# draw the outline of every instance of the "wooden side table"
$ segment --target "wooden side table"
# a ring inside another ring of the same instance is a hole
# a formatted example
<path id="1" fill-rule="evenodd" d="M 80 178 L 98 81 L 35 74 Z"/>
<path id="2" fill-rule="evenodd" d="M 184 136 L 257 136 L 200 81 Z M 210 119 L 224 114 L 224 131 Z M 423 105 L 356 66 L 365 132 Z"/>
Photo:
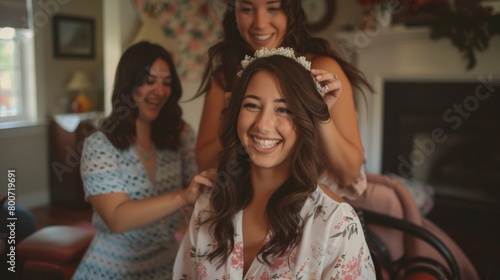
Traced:
<path id="1" fill-rule="evenodd" d="M 93 132 L 95 131 L 97 122 L 102 115 L 100 112 L 89 112 L 89 113 L 57 115 L 51 120 L 49 127 L 49 152 L 50 194 L 51 204 L 76 210 L 89 208 L 90 204 L 84 200 L 84 194 L 83 185 L 80 173 L 80 160 L 84 139 Z"/>

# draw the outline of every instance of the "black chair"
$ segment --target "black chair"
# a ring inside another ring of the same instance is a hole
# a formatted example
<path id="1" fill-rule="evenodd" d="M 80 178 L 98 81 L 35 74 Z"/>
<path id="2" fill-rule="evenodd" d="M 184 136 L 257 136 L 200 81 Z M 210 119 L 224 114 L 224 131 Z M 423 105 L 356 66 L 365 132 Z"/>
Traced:
<path id="1" fill-rule="evenodd" d="M 424 228 L 405 220 L 374 212 L 367 210 L 358 210 L 358 215 L 363 225 L 365 235 L 376 270 L 377 279 L 384 279 L 388 277 L 390 279 L 404 279 L 418 273 L 423 273 L 434 276 L 437 279 L 449 279 L 456 280 L 460 279 L 460 274 L 457 263 L 451 252 L 442 241 L 429 231 Z M 393 260 L 387 247 L 378 236 L 367 227 L 368 224 L 373 224 L 401 231 L 405 234 L 409 234 L 426 242 L 437 250 L 446 262 L 447 266 L 433 259 L 425 257 L 413 257 L 405 255 L 396 260 Z"/>

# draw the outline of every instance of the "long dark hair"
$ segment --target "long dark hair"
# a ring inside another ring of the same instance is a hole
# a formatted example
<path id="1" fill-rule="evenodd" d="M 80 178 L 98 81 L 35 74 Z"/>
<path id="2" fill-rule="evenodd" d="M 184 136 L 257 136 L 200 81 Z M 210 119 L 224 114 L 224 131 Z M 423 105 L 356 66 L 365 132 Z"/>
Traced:
<path id="1" fill-rule="evenodd" d="M 226 11 L 223 20 L 223 36 L 221 41 L 210 48 L 208 52 L 209 59 L 203 75 L 202 82 L 197 92 L 193 98 L 199 97 L 210 89 L 211 85 L 211 78 L 214 77 L 216 82 L 222 86 L 225 91 L 231 91 L 234 84 L 234 79 L 239 67 L 239 62 L 243 59 L 245 55 L 251 55 L 254 51 L 242 37 L 235 26 L 237 26 L 235 12 L 237 0 L 226 0 Z M 306 28 L 306 16 L 300 0 L 282 0 L 282 7 L 288 19 L 287 26 L 287 31 L 281 46 L 293 48 L 297 54 L 303 55 L 310 54 L 318 56 L 327 56 L 332 58 L 337 61 L 345 73 L 350 82 L 361 91 L 364 87 L 372 91 L 372 87 L 366 80 L 361 72 L 353 65 L 345 60 L 331 48 L 329 42 L 322 38 L 312 36 Z"/>
<path id="2" fill-rule="evenodd" d="M 168 148 L 176 151 L 180 144 L 180 133 L 185 123 L 181 120 L 182 110 L 178 103 L 182 95 L 182 90 L 180 81 L 171 54 L 159 45 L 143 41 L 130 46 L 122 55 L 117 67 L 112 97 L 112 111 L 110 115 L 102 121 L 100 129 L 117 149 L 124 150 L 136 142 L 136 133 L 135 122 L 139 114 L 138 109 L 133 98 L 135 91 L 145 83 L 152 65 L 158 58 L 164 60 L 168 65 L 170 69 L 171 79 L 171 94 L 158 116 L 152 123 L 151 136 L 153 142 L 157 148 L 162 149 Z"/>
<path id="3" fill-rule="evenodd" d="M 215 248 L 206 257 L 211 261 L 218 261 L 221 266 L 234 248 L 234 236 L 235 230 L 232 223 L 232 219 L 237 212 L 245 208 L 251 200 L 253 195 L 250 183 L 250 160 L 243 148 L 237 132 L 237 121 L 247 86 L 255 73 L 262 71 L 268 71 L 277 77 L 288 108 L 292 113 L 294 127 L 297 137 L 296 150 L 292 154 L 292 166 L 291 175 L 285 183 L 279 187 L 271 197 L 266 207 L 266 216 L 271 236 L 271 240 L 261 248 L 258 255 L 260 260 L 269 264 L 271 257 L 282 255 L 287 249 L 295 247 L 300 241 L 302 236 L 302 220 L 300 216 L 300 211 L 307 197 L 316 189 L 318 179 L 324 168 L 318 141 L 318 122 L 329 121 L 329 114 L 327 106 L 318 92 L 312 77 L 304 67 L 288 57 L 277 55 L 261 58 L 253 62 L 245 69 L 234 90 L 227 110 L 222 119 L 220 138 L 221 143 L 224 148 L 219 156 L 218 177 L 211 200 L 211 204 L 213 211 L 206 222 L 210 227 L 210 231 L 217 242 Z"/>

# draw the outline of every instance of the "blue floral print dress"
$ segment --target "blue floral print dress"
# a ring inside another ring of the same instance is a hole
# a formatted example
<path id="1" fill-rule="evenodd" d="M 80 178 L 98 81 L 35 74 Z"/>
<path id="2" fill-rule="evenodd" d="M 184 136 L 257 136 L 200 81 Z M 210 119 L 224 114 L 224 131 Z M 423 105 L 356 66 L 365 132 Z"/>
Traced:
<path id="1" fill-rule="evenodd" d="M 132 146 L 123 151 L 116 149 L 102 132 L 98 131 L 89 136 L 84 143 L 81 160 L 81 171 L 86 198 L 93 195 L 112 193 L 128 193 L 131 200 L 143 199 L 180 189 L 188 184 L 197 172 L 197 167 L 194 155 L 195 132 L 187 125 L 181 136 L 181 145 L 178 151 L 167 150 L 158 150 L 157 157 L 156 177 L 154 181 L 150 180 L 144 167 Z M 112 232 L 95 211 L 91 220 L 97 232 L 72 279 L 84 279 L 171 279 L 173 265 L 178 246 L 175 235 L 179 225 L 180 214 L 173 214 L 147 226 L 134 230 L 118 234 Z"/>

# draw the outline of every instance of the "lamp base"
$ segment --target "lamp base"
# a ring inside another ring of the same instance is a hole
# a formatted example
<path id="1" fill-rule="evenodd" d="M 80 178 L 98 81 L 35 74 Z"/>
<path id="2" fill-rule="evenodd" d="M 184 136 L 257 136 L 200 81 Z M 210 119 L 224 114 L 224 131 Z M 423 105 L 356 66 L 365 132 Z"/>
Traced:
<path id="1" fill-rule="evenodd" d="M 92 107 L 91 101 L 88 95 L 84 93 L 80 93 L 74 97 L 71 103 L 71 111 L 74 113 L 80 113 L 87 112 L 91 111 Z"/>

